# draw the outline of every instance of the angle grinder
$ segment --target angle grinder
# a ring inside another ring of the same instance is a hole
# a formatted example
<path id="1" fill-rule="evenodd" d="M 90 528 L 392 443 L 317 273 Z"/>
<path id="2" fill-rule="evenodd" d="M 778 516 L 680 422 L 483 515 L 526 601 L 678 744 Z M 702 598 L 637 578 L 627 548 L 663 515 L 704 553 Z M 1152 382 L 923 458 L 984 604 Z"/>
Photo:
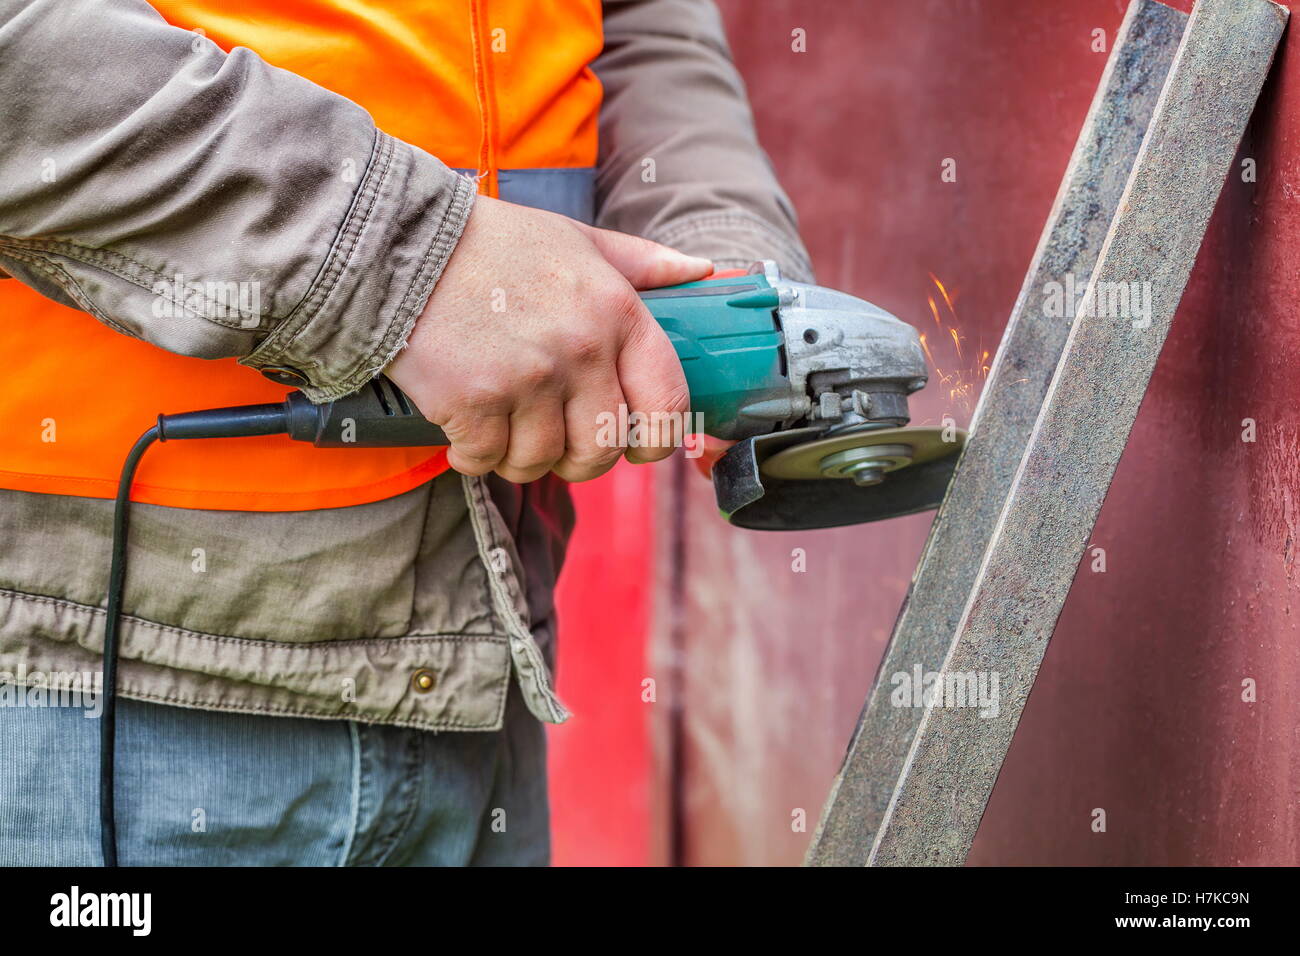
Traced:
<path id="1" fill-rule="evenodd" d="M 691 409 L 705 434 L 735 442 L 712 468 L 719 510 L 733 525 L 764 530 L 796 530 L 862 523 L 938 507 L 966 437 L 960 428 L 909 428 L 908 396 L 928 382 L 924 356 L 916 329 L 864 300 L 825 287 L 784 280 L 773 262 L 758 262 L 750 270 L 640 293 L 646 306 L 666 332 L 682 364 L 690 393 Z M 359 391 L 331 403 L 314 404 L 298 390 L 279 403 L 161 416 L 158 438 L 173 439 L 283 433 L 319 447 L 439 446 L 449 444 L 440 427 L 426 420 L 393 383 L 381 376 Z"/>

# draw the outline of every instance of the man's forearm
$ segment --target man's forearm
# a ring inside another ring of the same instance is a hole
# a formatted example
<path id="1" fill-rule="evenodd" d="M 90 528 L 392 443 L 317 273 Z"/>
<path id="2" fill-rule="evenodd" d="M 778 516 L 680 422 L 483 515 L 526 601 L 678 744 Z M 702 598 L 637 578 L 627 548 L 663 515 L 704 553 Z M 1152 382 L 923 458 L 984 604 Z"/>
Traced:
<path id="1" fill-rule="evenodd" d="M 798 233 L 794 211 L 758 144 L 744 87 L 730 57 L 721 20 L 712 0 L 604 0 L 606 47 L 594 67 L 606 90 L 600 125 L 600 167 L 598 181 L 598 225 L 638 234 L 695 255 L 711 258 L 722 268 L 743 265 L 756 258 L 776 258 L 789 278 L 812 279 L 812 270 Z"/>
<path id="2" fill-rule="evenodd" d="M 83 309 L 119 330 L 179 353 L 207 357 L 237 356 L 253 367 L 289 365 L 309 378 L 308 393 L 318 400 L 347 394 L 383 368 L 405 341 L 464 226 L 474 198 L 472 186 L 425 152 L 379 132 L 364 109 L 243 49 L 226 54 L 203 36 L 170 26 L 143 0 L 0 0 L 0 222 L 0 268 L 54 298 Z M 227 287 L 231 283 L 255 283 L 257 310 L 248 315 L 186 290 Z"/>

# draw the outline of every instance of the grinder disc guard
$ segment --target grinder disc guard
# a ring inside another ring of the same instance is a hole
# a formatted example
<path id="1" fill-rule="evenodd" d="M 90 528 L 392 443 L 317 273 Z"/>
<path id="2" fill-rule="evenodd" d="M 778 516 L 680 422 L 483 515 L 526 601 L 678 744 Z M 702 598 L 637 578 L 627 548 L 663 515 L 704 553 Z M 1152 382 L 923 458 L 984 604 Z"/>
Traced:
<path id="1" fill-rule="evenodd" d="M 853 429 L 833 433 L 817 428 L 796 429 L 746 439 L 731 447 L 714 466 L 713 476 L 718 505 L 724 516 L 733 525 L 760 530 L 804 530 L 862 523 L 934 509 L 941 503 L 968 435 L 961 429 L 917 428 Z"/>

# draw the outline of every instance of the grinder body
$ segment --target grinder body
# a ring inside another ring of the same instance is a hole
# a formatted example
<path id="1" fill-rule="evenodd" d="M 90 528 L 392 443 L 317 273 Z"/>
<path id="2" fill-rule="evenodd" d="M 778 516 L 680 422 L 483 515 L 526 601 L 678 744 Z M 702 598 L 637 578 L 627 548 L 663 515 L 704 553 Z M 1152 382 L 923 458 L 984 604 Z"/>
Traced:
<path id="1" fill-rule="evenodd" d="M 688 384 L 691 406 L 705 434 L 734 441 L 802 427 L 833 428 L 902 425 L 908 420 L 906 396 L 926 383 L 924 358 L 915 329 L 881 309 L 844 293 L 782 279 L 771 263 L 759 263 L 748 274 L 732 274 L 640 293 L 645 305 L 665 331 L 680 360 Z M 356 393 L 330 403 L 314 405 L 300 393 L 291 394 L 286 405 L 290 436 L 324 447 L 435 446 L 449 443 L 440 428 L 426 421 L 400 390 L 381 376 Z"/>

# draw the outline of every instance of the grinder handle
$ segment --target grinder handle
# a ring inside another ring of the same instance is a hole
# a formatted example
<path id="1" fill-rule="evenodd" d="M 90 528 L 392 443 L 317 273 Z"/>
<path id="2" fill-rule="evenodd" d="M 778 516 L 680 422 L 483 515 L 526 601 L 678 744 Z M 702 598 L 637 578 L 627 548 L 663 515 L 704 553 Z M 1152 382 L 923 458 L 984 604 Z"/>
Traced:
<path id="1" fill-rule="evenodd" d="M 406 396 L 387 377 L 379 376 L 355 393 L 325 404 L 314 404 L 297 390 L 286 397 L 285 408 L 289 434 L 292 439 L 311 442 L 317 447 L 398 447 L 443 446 L 451 444 L 442 429 L 424 418 Z"/>
<path id="2" fill-rule="evenodd" d="M 782 335 L 775 315 L 780 299 L 764 274 L 737 270 L 713 274 L 707 279 L 639 293 L 651 314 L 665 331 L 681 362 L 690 390 L 692 411 L 700 417 L 701 431 L 730 441 L 774 429 L 774 419 L 746 413 L 776 405 L 776 419 L 789 417 L 789 384 L 782 371 Z M 380 376 L 353 394 L 322 405 L 313 405 L 300 391 L 289 394 L 285 407 L 291 437 L 322 447 L 442 446 L 450 444 L 443 430 L 424 419 L 411 401 L 387 378 Z"/>

